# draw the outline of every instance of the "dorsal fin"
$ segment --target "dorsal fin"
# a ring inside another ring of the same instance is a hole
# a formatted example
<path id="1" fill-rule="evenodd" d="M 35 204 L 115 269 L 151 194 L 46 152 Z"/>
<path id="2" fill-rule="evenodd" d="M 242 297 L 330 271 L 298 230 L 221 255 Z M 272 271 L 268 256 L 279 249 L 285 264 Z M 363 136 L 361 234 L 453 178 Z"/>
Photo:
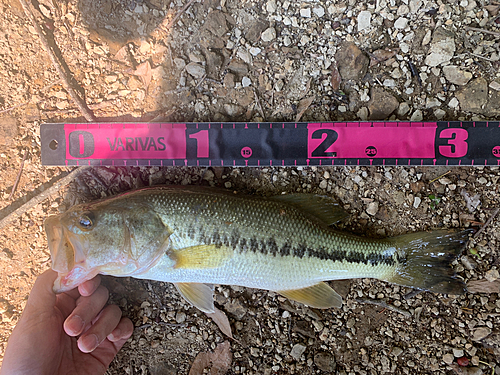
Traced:
<path id="1" fill-rule="evenodd" d="M 269 199 L 289 204 L 300 210 L 305 212 L 318 219 L 329 226 L 347 217 L 348 213 L 342 208 L 336 200 L 330 197 L 326 196 L 302 193 L 291 194 L 274 196 Z"/>

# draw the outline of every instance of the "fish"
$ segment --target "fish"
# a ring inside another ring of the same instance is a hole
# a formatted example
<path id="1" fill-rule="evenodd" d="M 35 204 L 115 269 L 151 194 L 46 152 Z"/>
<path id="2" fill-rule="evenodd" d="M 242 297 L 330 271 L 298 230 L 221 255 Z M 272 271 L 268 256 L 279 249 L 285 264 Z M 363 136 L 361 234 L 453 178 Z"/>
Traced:
<path id="1" fill-rule="evenodd" d="M 332 225 L 348 216 L 336 200 L 328 196 L 302 193 L 279 195 L 267 198 L 240 194 L 214 188 L 195 186 L 162 186 L 144 188 L 108 198 L 74 206 L 61 214 L 48 217 L 44 222 L 53 268 L 59 274 L 52 289 L 57 293 L 68 291 L 99 274 L 153 280 L 173 283 L 179 292 L 190 304 L 207 313 L 214 312 L 213 284 L 232 285 L 274 291 L 290 299 L 314 308 L 342 307 L 342 298 L 326 281 L 341 279 L 372 278 L 399 285 L 437 293 L 459 295 L 466 292 L 465 284 L 456 274 L 450 263 L 461 253 L 469 234 L 468 230 L 441 229 L 428 232 L 418 232 L 380 239 L 371 239 L 335 229 Z"/>

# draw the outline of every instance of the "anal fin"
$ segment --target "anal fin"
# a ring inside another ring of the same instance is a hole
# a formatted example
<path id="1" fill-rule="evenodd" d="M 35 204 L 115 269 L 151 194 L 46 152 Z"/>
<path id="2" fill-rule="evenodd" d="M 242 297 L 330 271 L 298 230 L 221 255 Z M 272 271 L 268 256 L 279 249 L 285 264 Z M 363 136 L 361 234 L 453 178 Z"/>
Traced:
<path id="1" fill-rule="evenodd" d="M 206 284 L 198 283 L 178 283 L 174 284 L 181 295 L 191 304 L 203 312 L 208 313 L 214 313 L 215 311 L 213 299 L 213 291 L 212 287 Z"/>
<path id="2" fill-rule="evenodd" d="M 342 305 L 342 298 L 340 295 L 324 282 L 308 287 L 296 290 L 276 291 L 285 297 L 314 308 L 325 309 L 333 307 L 340 308 Z"/>

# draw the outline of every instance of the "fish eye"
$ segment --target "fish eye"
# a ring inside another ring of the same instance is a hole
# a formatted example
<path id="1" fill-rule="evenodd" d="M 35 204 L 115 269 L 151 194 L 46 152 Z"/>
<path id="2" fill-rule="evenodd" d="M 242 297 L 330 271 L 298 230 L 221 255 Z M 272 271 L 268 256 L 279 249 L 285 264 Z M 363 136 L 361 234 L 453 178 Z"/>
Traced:
<path id="1" fill-rule="evenodd" d="M 78 220 L 78 223 L 82 230 L 83 229 L 87 229 L 85 230 L 91 229 L 94 223 L 94 216 L 91 212 L 87 212 L 87 213 L 82 214 Z"/>

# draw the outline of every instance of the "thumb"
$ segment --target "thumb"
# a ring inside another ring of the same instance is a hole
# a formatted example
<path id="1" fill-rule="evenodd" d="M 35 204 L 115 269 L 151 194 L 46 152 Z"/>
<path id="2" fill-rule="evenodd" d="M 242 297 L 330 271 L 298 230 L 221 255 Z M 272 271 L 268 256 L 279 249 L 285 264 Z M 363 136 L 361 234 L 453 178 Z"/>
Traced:
<path id="1" fill-rule="evenodd" d="M 40 275 L 36 280 L 31 292 L 30 293 L 25 310 L 28 312 L 32 310 L 37 313 L 47 312 L 52 310 L 56 302 L 56 295 L 53 291 L 53 286 L 54 282 L 58 275 L 58 273 L 50 269 Z"/>

